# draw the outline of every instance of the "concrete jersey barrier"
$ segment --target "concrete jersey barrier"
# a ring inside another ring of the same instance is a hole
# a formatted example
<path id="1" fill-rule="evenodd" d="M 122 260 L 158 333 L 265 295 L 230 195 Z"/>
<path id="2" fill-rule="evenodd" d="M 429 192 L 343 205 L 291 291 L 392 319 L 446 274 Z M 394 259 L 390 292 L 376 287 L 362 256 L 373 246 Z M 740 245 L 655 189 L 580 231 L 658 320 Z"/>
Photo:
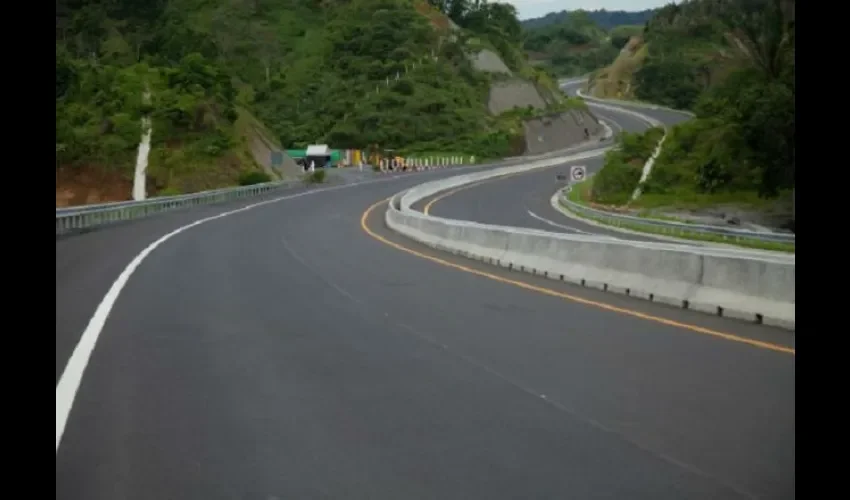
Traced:
<path id="1" fill-rule="evenodd" d="M 777 326 L 793 330 L 795 326 L 795 256 L 743 250 L 661 243 L 614 240 L 600 236 L 572 235 L 447 219 L 423 214 L 409 208 L 416 202 L 436 193 L 481 180 L 554 165 L 590 156 L 585 154 L 458 176 L 422 184 L 394 197 L 385 215 L 386 224 L 394 231 L 432 247 L 521 271 L 704 312 Z"/>
<path id="2" fill-rule="evenodd" d="M 564 157 L 542 159 L 528 162 L 518 165 L 511 165 L 485 170 L 463 175 L 454 176 L 434 182 L 424 183 L 409 190 L 402 199 L 402 208 L 407 211 L 413 203 L 432 194 L 475 182 L 506 175 L 559 165 L 566 162 L 597 157 L 604 155 L 610 147 L 605 147 Z"/>

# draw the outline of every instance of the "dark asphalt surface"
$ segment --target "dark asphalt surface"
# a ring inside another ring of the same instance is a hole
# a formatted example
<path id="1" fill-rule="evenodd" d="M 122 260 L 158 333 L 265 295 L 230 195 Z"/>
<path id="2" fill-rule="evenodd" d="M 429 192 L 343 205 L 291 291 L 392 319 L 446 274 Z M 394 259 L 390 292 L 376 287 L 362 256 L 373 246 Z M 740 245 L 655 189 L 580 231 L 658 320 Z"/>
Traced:
<path id="1" fill-rule="evenodd" d="M 514 176 L 490 180 L 445 196 L 441 193 L 420 201 L 412 207 L 420 211 L 433 200 L 439 198 L 430 207 L 430 213 L 437 216 L 491 224 L 538 229 L 569 234 L 595 234 L 636 241 L 663 241 L 665 238 L 655 238 L 651 235 L 634 234 L 611 230 L 566 216 L 551 206 L 550 198 L 564 184 L 556 179 L 558 173 L 568 176 L 570 165 L 584 165 L 590 175 L 597 173 L 602 167 L 604 161 L 601 157 L 568 163 L 563 165 Z M 592 111 L 601 119 L 609 124 L 615 134 L 621 131 L 636 132 L 645 130 L 650 124 L 629 114 L 591 107 Z M 674 125 L 689 118 L 685 115 L 671 111 L 632 107 L 631 109 L 669 125 Z M 577 85 L 573 84 L 565 89 L 574 96 Z"/>
<path id="2" fill-rule="evenodd" d="M 361 213 L 373 203 L 430 178 L 453 174 L 442 171 L 301 196 L 208 222 L 173 237 L 146 258 L 119 296 L 88 364 L 56 458 L 57 499 L 455 499 L 482 498 L 659 499 L 794 498 L 794 356 L 539 293 L 444 266 L 390 246 L 367 235 L 360 227 Z M 252 202 L 236 205 L 200 208 L 57 240 L 57 380 L 94 309 L 122 269 L 142 248 L 169 231 L 195 220 Z M 372 230 L 419 252 L 588 299 L 710 329 L 791 346 L 793 334 L 517 274 L 433 252 L 387 232 L 379 208 L 368 222 Z"/>
<path id="3" fill-rule="evenodd" d="M 654 109 L 639 105 L 632 105 L 624 103 L 617 103 L 616 106 L 622 108 L 635 111 L 655 119 L 668 126 L 678 124 L 691 118 L 687 114 L 673 110 L 661 109 Z M 577 95 L 577 91 L 582 87 L 583 83 L 572 82 L 560 87 L 569 95 Z M 593 113 L 604 112 L 596 108 L 592 108 Z"/>
<path id="4" fill-rule="evenodd" d="M 457 191 L 451 194 L 439 193 L 415 203 L 411 208 L 422 211 L 434 198 L 440 198 L 430 205 L 430 214 L 436 216 L 492 224 L 537 229 L 568 234 L 589 234 L 604 235 L 621 239 L 644 241 L 660 241 L 652 236 L 625 233 L 611 230 L 590 224 L 566 216 L 554 208 L 550 202 L 552 196 L 564 183 L 556 179 L 557 174 L 568 175 L 570 165 L 585 165 L 589 174 L 597 172 L 602 167 L 603 157 L 582 160 L 518 175 L 493 179 Z"/>

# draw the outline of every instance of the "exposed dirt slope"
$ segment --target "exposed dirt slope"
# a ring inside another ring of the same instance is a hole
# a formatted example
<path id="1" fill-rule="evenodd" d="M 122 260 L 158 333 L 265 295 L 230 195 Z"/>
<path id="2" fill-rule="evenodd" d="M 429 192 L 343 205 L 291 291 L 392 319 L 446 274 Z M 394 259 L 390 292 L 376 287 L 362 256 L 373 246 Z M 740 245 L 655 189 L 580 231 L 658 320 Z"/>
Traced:
<path id="1" fill-rule="evenodd" d="M 532 154 L 539 154 L 568 148 L 602 132 L 603 127 L 596 117 L 588 111 L 578 110 L 572 110 L 567 112 L 547 117 L 524 121 L 527 153 Z"/>
<path id="2" fill-rule="evenodd" d="M 628 99 L 633 97 L 632 75 L 640 68 L 648 53 L 648 47 L 640 36 L 633 36 L 621 50 L 618 56 L 609 67 L 601 69 L 592 76 L 588 83 L 590 92 L 597 97 L 621 99 Z"/>

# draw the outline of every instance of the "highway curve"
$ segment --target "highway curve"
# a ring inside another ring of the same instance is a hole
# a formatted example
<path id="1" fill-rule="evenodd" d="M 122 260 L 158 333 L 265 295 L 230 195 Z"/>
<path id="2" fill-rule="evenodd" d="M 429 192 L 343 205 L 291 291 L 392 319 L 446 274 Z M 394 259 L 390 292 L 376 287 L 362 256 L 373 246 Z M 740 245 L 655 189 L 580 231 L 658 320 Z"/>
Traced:
<path id="1" fill-rule="evenodd" d="M 552 206 L 550 201 L 553 195 L 564 184 L 556 179 L 557 174 L 569 175 L 570 165 L 584 165 L 589 175 L 595 174 L 603 167 L 603 157 L 566 163 L 555 167 L 493 179 L 437 194 L 417 203 L 412 207 L 437 216 L 493 224 L 538 229 L 569 234 L 599 234 L 621 239 L 644 241 L 658 241 L 668 238 L 613 230 L 584 222 L 579 219 L 566 216 Z M 591 105 L 591 110 L 615 131 L 639 132 L 648 128 L 650 124 L 629 114 L 595 107 Z M 668 126 L 674 125 L 688 119 L 685 114 L 673 111 L 634 107 L 630 109 L 655 119 Z M 579 83 L 572 82 L 562 87 L 569 94 L 574 95 Z"/>
<path id="2" fill-rule="evenodd" d="M 537 229 L 568 234 L 593 234 L 609 236 L 614 238 L 645 241 L 657 241 L 662 238 L 613 230 L 584 222 L 579 219 L 566 216 L 552 206 L 551 199 L 554 193 L 563 186 L 563 182 L 556 179 L 557 174 L 569 175 L 570 165 L 584 165 L 591 174 L 598 172 L 604 160 L 600 157 L 569 162 L 557 166 L 524 173 L 491 179 L 436 194 L 415 203 L 411 208 L 436 216 L 492 224 Z"/>
<path id="3" fill-rule="evenodd" d="M 544 498 L 681 499 L 794 498 L 794 337 L 791 333 L 612 295 L 501 270 L 432 251 L 389 233 L 382 224 L 383 206 L 375 204 L 401 190 L 450 172 L 442 171 L 303 194 L 297 189 L 283 199 L 203 222 L 165 239 L 140 262 L 133 259 L 155 240 L 190 223 L 253 203 L 185 211 L 57 240 L 57 499 L 493 499 Z M 131 261 L 138 267 L 118 278 Z"/>

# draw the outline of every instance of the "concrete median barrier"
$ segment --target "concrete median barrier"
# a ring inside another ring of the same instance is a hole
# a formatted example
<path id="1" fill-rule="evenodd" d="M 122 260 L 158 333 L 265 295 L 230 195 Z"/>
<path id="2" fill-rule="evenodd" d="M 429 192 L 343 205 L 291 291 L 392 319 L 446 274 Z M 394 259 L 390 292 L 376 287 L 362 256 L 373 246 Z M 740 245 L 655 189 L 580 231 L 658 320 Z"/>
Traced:
<path id="1" fill-rule="evenodd" d="M 791 329 L 795 328 L 795 256 L 747 250 L 690 246 L 691 245 L 617 240 L 591 235 L 572 235 L 447 219 L 426 215 L 409 208 L 416 202 L 434 194 L 466 184 L 525 170 L 545 167 L 579 158 L 571 157 L 543 161 L 453 177 L 419 185 L 393 198 L 385 216 L 387 226 L 398 233 L 432 247 L 515 270 L 708 313 Z"/>
<path id="2" fill-rule="evenodd" d="M 437 193 L 472 183 L 497 177 L 557 166 L 569 162 L 603 156 L 611 147 L 607 147 L 584 152 L 572 154 L 568 156 L 528 161 L 518 165 L 511 165 L 489 169 L 469 174 L 455 176 L 435 182 L 424 183 L 409 190 L 400 198 L 400 203 L 403 210 L 408 210 L 412 204 L 417 201 Z"/>

